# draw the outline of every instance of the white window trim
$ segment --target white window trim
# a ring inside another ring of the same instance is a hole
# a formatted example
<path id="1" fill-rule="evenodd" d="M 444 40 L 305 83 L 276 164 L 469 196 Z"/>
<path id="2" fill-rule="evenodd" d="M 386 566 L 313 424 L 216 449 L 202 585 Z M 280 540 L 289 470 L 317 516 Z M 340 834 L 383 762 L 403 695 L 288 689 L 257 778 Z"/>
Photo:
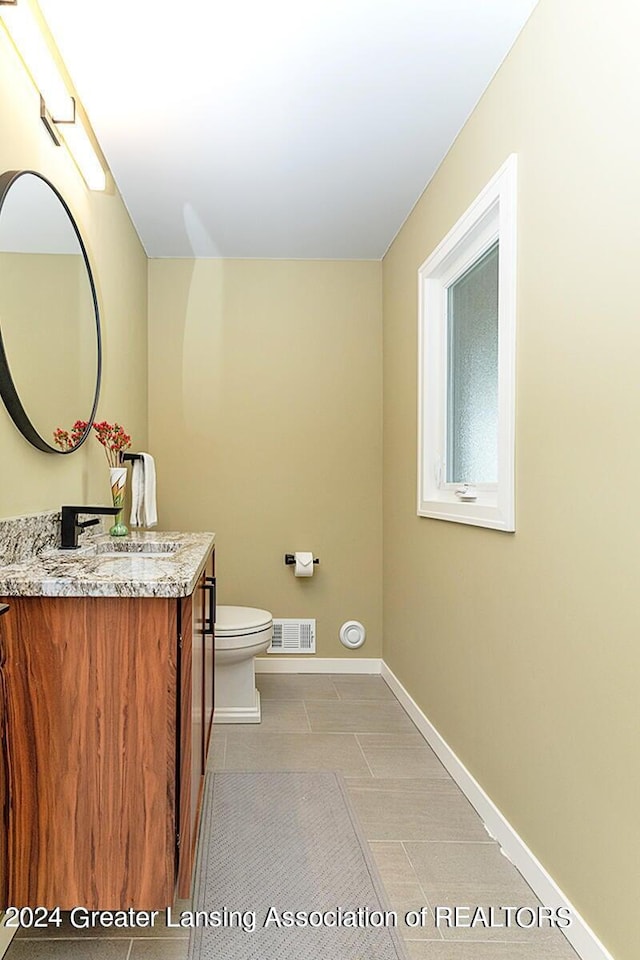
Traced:
<path id="1" fill-rule="evenodd" d="M 448 234 L 419 269 L 419 335 L 418 486 L 418 515 L 509 531 L 515 531 L 514 476 L 515 396 L 516 240 L 517 157 L 512 154 Z M 470 267 L 496 240 L 499 240 L 498 302 L 498 481 L 496 485 L 476 485 L 477 500 L 462 502 L 456 492 L 460 484 L 443 483 L 443 467 L 446 448 L 447 320 L 447 287 Z"/>

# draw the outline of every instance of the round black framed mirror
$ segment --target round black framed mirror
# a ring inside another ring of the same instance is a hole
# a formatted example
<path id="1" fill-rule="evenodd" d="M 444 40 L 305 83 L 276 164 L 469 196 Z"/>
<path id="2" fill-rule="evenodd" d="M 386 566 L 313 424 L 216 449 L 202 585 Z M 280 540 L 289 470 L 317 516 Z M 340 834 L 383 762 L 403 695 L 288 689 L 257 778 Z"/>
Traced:
<path id="1" fill-rule="evenodd" d="M 101 379 L 102 356 L 100 321 L 96 290 L 86 249 L 74 217 L 59 191 L 41 174 L 28 170 L 6 172 L 0 176 L 0 394 L 15 425 L 31 444 L 44 452 L 68 454 L 76 450 L 87 437 L 97 408 Z"/>

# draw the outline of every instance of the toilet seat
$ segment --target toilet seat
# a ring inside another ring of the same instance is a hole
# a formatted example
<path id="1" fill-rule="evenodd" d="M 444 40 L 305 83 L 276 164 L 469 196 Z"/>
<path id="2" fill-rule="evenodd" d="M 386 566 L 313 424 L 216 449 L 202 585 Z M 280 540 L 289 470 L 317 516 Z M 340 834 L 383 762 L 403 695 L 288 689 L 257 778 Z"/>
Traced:
<path id="1" fill-rule="evenodd" d="M 247 648 L 262 644 L 266 640 L 271 641 L 273 626 L 271 612 L 258 608 L 222 605 L 217 607 L 215 627 L 215 645 L 217 650 L 229 650 Z"/>
<path id="2" fill-rule="evenodd" d="M 215 632 L 216 638 L 229 638 L 245 636 L 262 632 L 272 626 L 272 617 L 270 612 L 259 608 L 219 605 L 216 610 Z"/>

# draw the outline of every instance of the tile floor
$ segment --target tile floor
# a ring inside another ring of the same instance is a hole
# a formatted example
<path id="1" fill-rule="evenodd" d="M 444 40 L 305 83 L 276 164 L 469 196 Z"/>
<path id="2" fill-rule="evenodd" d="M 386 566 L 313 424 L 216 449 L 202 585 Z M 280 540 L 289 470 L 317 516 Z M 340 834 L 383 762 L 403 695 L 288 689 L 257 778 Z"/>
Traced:
<path id="1" fill-rule="evenodd" d="M 262 725 L 223 725 L 215 729 L 210 765 L 213 770 L 338 770 L 344 775 L 353 804 L 380 871 L 392 907 L 401 915 L 426 905 L 432 912 L 425 926 L 412 929 L 401 925 L 409 960 L 577 960 L 577 956 L 559 931 L 547 928 L 435 928 L 433 906 L 470 905 L 536 907 L 535 895 L 485 831 L 481 821 L 403 710 L 381 677 L 373 676 L 283 675 L 263 674 L 258 677 L 263 709 Z M 67 925 L 52 935 L 36 939 L 32 931 L 20 930 L 5 956 L 6 960 L 185 960 L 188 941 L 181 930 L 139 930 L 132 939 L 130 930 L 87 936 Z"/>

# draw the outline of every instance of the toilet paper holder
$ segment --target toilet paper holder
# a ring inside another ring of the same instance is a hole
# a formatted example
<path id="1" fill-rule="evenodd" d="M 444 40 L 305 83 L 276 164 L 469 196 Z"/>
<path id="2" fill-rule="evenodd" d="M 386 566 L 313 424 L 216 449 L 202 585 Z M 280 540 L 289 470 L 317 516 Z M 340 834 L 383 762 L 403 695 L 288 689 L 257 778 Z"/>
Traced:
<path id="1" fill-rule="evenodd" d="M 295 565 L 296 560 L 295 559 L 295 555 L 291 553 L 286 553 L 284 556 L 284 561 L 285 565 Z M 313 564 L 319 564 L 320 562 L 319 558 L 313 558 Z"/>

